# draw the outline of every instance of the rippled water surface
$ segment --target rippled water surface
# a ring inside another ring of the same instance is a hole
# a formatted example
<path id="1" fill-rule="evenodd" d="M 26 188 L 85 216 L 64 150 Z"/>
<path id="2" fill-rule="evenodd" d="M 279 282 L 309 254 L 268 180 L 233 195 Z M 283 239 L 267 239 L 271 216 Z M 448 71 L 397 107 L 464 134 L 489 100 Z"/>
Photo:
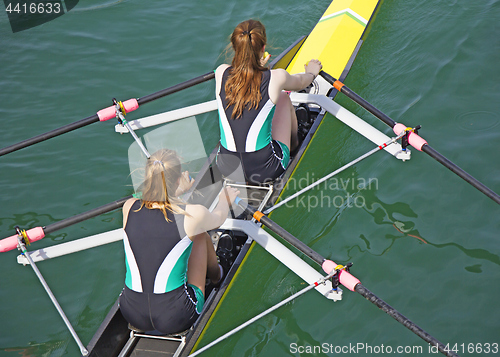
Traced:
<path id="1" fill-rule="evenodd" d="M 500 343 L 498 298 L 500 262 L 499 206 L 424 154 L 413 150 L 411 160 L 405 163 L 379 152 L 306 196 L 310 203 L 324 196 L 323 205 L 278 209 L 272 218 L 323 255 L 341 263 L 354 262 L 352 272 L 368 288 L 441 341 L 460 344 Z M 12 34 L 6 15 L 0 16 L 0 148 L 86 117 L 111 104 L 111 98 L 137 98 L 210 71 L 225 60 L 224 50 L 234 25 L 252 16 L 265 22 L 272 54 L 277 54 L 300 36 L 309 32 L 331 1 L 190 1 L 180 2 L 121 0 L 85 0 L 67 15 L 38 27 Z M 345 83 L 395 120 L 413 126 L 422 125 L 421 134 L 430 145 L 496 191 L 500 193 L 500 160 L 497 147 L 500 140 L 500 66 L 500 0 L 436 1 L 384 0 L 365 42 Z M 0 238 L 12 235 L 16 224 L 24 228 L 47 225 L 131 194 L 127 155 L 132 138 L 114 133 L 114 122 L 97 123 L 0 158 Z M 333 303 L 312 291 L 239 333 L 206 354 L 224 356 L 261 356 L 302 355 L 291 346 L 347 345 L 361 343 L 370 346 L 422 346 L 424 356 L 433 355 L 424 342 L 354 292 L 344 291 L 344 301 Z M 15 251 L 0 255 L 0 356 L 77 356 L 78 349 L 31 269 L 17 264 Z M 41 263 L 39 267 L 85 345 L 89 341 L 123 286 L 124 273 L 122 243 L 116 243 Z M 261 249 L 256 246 L 226 299 L 206 338 L 206 343 L 302 288 L 304 283 Z M 332 119 L 324 122 L 296 173 L 296 178 L 319 178 L 373 148 L 366 140 Z M 120 227 L 122 215 L 115 211 L 55 233 L 32 246 L 34 250 Z M 212 99 L 214 83 L 207 83 L 144 106 L 131 119 Z M 219 136 L 215 115 L 198 118 L 207 150 L 214 146 Z M 346 98 L 337 97 L 338 102 L 385 132 L 390 130 Z M 323 350 L 315 355 L 339 355 Z"/>

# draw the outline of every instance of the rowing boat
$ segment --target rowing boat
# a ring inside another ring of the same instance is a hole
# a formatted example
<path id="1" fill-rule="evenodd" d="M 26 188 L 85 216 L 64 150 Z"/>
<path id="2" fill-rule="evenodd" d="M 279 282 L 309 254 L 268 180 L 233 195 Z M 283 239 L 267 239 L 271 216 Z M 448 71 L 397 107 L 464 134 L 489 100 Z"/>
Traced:
<path id="1" fill-rule="evenodd" d="M 361 2 L 354 2 L 350 8 L 345 8 L 341 1 L 333 1 L 311 33 L 299 39 L 274 60 L 271 66 L 275 68 L 285 68 L 291 73 L 302 72 L 298 63 L 306 58 L 323 58 L 324 67 L 336 75 L 345 78 L 361 45 L 366 26 L 377 6 L 379 1 Z M 251 240 L 247 240 L 248 234 L 244 232 L 239 236 L 238 253 L 233 266 L 220 289 L 214 290 L 209 296 L 202 316 L 188 335 L 166 339 L 153 339 L 142 337 L 140 333 L 135 333 L 129 338 L 130 332 L 119 311 L 117 302 L 112 308 L 86 349 L 90 354 L 96 356 L 117 356 L 125 345 L 128 352 L 123 351 L 123 356 L 134 350 L 136 354 L 144 343 L 150 349 L 151 341 L 161 341 L 161 349 L 167 348 L 178 350 L 177 354 L 191 349 L 217 305 L 230 281 L 249 249 Z M 331 100 L 337 93 L 330 84 L 318 77 L 314 87 L 309 88 L 309 93 L 315 92 L 315 98 L 304 97 L 305 93 L 291 93 L 292 100 L 297 105 L 307 106 L 310 114 L 310 122 L 302 126 L 303 142 L 284 175 L 271 185 L 255 188 L 247 188 L 252 203 L 261 210 L 275 201 L 296 167 L 326 113 L 322 107 L 329 107 L 330 112 L 339 110 Z M 117 125 L 116 131 L 122 133 L 164 123 L 181 120 L 217 109 L 214 101 L 212 101 L 129 122 L 129 126 Z M 203 195 L 190 195 L 190 202 L 213 206 L 213 202 L 220 188 L 216 183 L 221 181 L 221 176 L 213 162 L 217 147 L 197 174 L 193 192 L 203 191 Z M 121 239 L 121 229 L 34 252 L 28 254 L 35 262 L 95 246 L 110 243 Z M 175 86 L 155 96 L 146 96 L 138 100 L 139 105 L 198 83 L 211 79 L 210 73 L 183 85 Z M 54 131 L 43 138 L 56 136 L 102 119 L 103 111 L 97 114 L 73 124 Z M 359 123 L 361 129 L 370 140 L 380 143 L 387 138 L 363 123 Z M 38 142 L 42 135 L 2 150 L 1 155 Z M 96 210 L 95 214 L 119 207 L 123 203 L 124 199 Z M 309 269 L 297 260 L 295 269 L 301 276 Z M 45 234 L 64 227 L 66 223 L 59 222 L 56 227 L 45 227 Z M 18 257 L 19 263 L 27 264 L 26 256 L 22 255 Z M 77 218 L 66 222 L 70 224 L 81 220 Z M 81 218 L 92 217 L 94 213 L 89 213 Z M 317 273 L 312 272 L 313 278 L 305 279 L 317 279 Z M 124 103 L 126 108 L 130 105 L 130 100 Z M 400 151 L 391 147 L 393 154 Z M 345 120 L 355 122 L 354 117 Z M 335 48 L 335 56 L 330 55 Z M 178 349 L 185 344 L 186 348 Z"/>
<path id="2" fill-rule="evenodd" d="M 185 335 L 162 337 L 156 337 L 135 331 L 129 331 L 116 303 L 87 347 L 91 356 L 114 356 L 118 350 L 121 356 L 133 355 L 140 356 L 147 351 L 168 351 L 177 356 L 185 356 L 194 348 L 236 273 L 249 250 L 253 241 L 257 241 L 275 254 L 282 254 L 285 249 L 270 236 L 266 236 L 265 242 L 258 239 L 262 232 L 256 233 L 249 228 L 239 230 L 234 228 L 237 223 L 228 221 L 221 229 L 228 229 L 235 235 L 239 235 L 237 248 L 238 254 L 231 269 L 220 288 L 212 291 L 208 297 L 203 313 L 190 331 Z M 325 115 L 324 107 L 329 107 L 331 112 L 337 109 L 330 106 L 336 93 L 332 86 L 319 77 L 317 82 L 305 94 L 292 93 L 291 97 L 294 105 L 306 105 L 311 116 L 308 125 L 302 127 L 304 140 L 285 173 L 271 185 L 263 185 L 262 187 L 240 186 L 240 190 L 246 190 L 251 205 L 263 209 L 272 206 L 287 183 Z M 336 43 L 341 36 L 346 36 L 346 25 L 335 24 L 333 32 L 329 24 L 325 27 L 325 19 L 329 19 L 347 22 L 351 26 L 350 12 L 339 12 L 334 0 L 309 36 L 300 38 L 276 58 L 271 65 L 272 68 L 286 68 L 291 74 L 300 72 L 296 64 L 304 58 L 317 58 L 321 52 L 333 47 L 339 47 Z M 214 161 L 217 151 L 216 147 L 196 177 L 192 193 L 202 190 L 204 195 L 190 196 L 191 202 L 211 207 L 220 190 L 217 183 L 222 181 L 222 177 Z M 348 31 L 351 39 L 341 52 L 342 56 L 322 56 L 330 60 L 324 62 L 324 67 L 346 76 L 362 42 L 365 27 L 359 26 L 358 31 Z M 151 117 L 130 121 L 130 127 L 134 130 L 177 120 L 182 120 L 189 116 L 215 110 L 217 105 L 212 101 Z M 291 256 L 279 260 L 287 261 L 294 271 L 310 283 L 320 276 L 313 270 L 309 272 L 310 276 L 304 273 L 311 268 L 305 266 L 300 259 L 295 258 Z M 125 133 L 130 131 L 121 125 L 116 125 L 116 132 Z M 374 12 L 378 1 L 372 1 L 371 8 L 367 6 L 366 11 Z M 400 155 L 401 150 L 393 147 L 391 152 L 395 155 Z M 318 38 L 330 40 L 322 45 L 318 43 Z M 119 341 L 116 345 L 124 347 L 111 346 L 109 341 Z M 316 92 L 316 98 L 303 97 Z M 325 296 L 331 288 L 321 290 Z M 335 299 L 340 299 L 342 294 L 335 294 Z M 375 140 L 386 140 L 386 136 Z"/>
<path id="3" fill-rule="evenodd" d="M 319 94 L 303 93 L 292 93 L 292 98 L 295 103 L 306 104 L 317 118 L 313 127 L 307 134 L 306 139 L 292 163 L 290 169 L 275 187 L 267 189 L 247 188 L 258 193 L 254 205 L 259 206 L 261 202 L 270 205 L 274 203 L 282 188 L 293 175 L 293 170 L 301 159 L 315 131 L 321 126 L 323 110 L 331 114 L 365 136 L 370 140 L 378 145 L 385 143 L 390 138 L 379 136 L 378 132 L 369 128 L 351 114 L 327 98 L 324 94 L 328 92 L 332 87 L 325 82 L 318 82 Z M 134 338 L 130 344 L 133 348 L 135 356 L 139 354 L 141 344 L 145 344 L 148 348 L 159 341 L 163 350 L 167 344 L 178 346 L 186 343 L 183 354 L 190 350 L 190 346 L 197 341 L 197 334 L 202 334 L 202 327 L 209 327 L 214 322 L 210 318 L 212 310 L 219 309 L 217 302 L 223 298 L 223 293 L 227 291 L 232 277 L 241 265 L 245 255 L 249 250 L 249 243 L 246 239 L 247 235 L 257 241 L 260 230 L 256 233 L 253 226 L 245 225 L 240 227 L 236 221 L 228 221 L 224 228 L 235 232 L 244 233 L 241 237 L 240 252 L 231 273 L 221 289 L 214 292 L 209 299 L 205 313 L 204 318 L 199 321 L 194 329 L 186 336 L 177 337 L 172 344 L 172 339 L 166 340 L 162 338 L 154 339 L 134 333 Z M 300 67 L 302 60 L 300 56 L 319 57 L 323 60 L 321 56 L 314 56 L 311 51 L 318 49 L 319 45 L 316 41 L 324 41 L 324 33 L 318 35 L 319 26 L 331 25 L 327 21 L 350 22 L 354 21 L 364 29 L 368 21 L 361 21 L 365 18 L 353 9 L 343 11 L 329 8 L 318 25 L 308 37 L 301 39 L 280 57 L 281 63 L 277 61 L 274 65 L 279 66 L 293 58 L 287 67 L 290 72 L 294 73 L 294 67 Z M 94 355 L 99 355 L 99 343 L 107 344 L 116 338 L 107 334 L 111 326 L 119 328 L 126 327 L 123 323 L 113 324 L 113 319 L 119 316 L 115 305 L 99 332 L 88 347 Z M 188 115 L 197 115 L 213 109 L 213 103 L 204 103 L 199 105 L 170 112 L 154 117 L 155 123 L 167 121 L 182 120 Z M 215 178 L 220 178 L 215 168 L 212 164 L 213 152 L 206 166 L 201 170 L 197 178 L 197 189 L 203 189 L 211 186 Z M 360 44 L 358 36 L 355 49 L 347 58 L 348 65 L 341 68 L 340 72 L 336 72 L 324 62 L 328 72 L 343 80 L 354 57 L 352 53 L 356 54 Z M 93 237 L 92 243 L 83 243 L 82 245 L 92 246 L 95 240 L 111 242 L 120 239 L 120 229 L 116 232 Z M 402 151 L 398 145 L 392 145 L 384 149 L 398 158 L 405 160 L 409 158 L 409 151 Z M 132 128 L 138 129 L 152 124 L 154 118 L 146 118 L 142 120 L 130 123 Z M 203 200 L 194 201 L 210 206 L 213 197 L 207 194 Z M 46 250 L 37 254 L 41 257 L 52 255 L 54 250 Z M 121 342 L 128 340 L 128 329 L 124 329 L 125 334 Z M 267 192 L 271 192 L 268 198 L 262 199 L 262 192 Z M 123 132 L 128 132 L 120 125 L 116 131 Z M 331 49 L 335 42 L 331 43 L 327 40 L 328 46 L 324 47 Z M 334 1 L 330 7 L 335 7 L 340 3 Z M 22 255 L 19 259 L 21 263 L 26 261 Z M 300 267 L 298 274 L 307 269 Z M 100 355 L 113 355 L 106 351 Z M 217 193 L 217 188 L 213 188 L 212 194 Z M 334 58 L 329 52 L 326 58 Z M 330 99 L 336 91 L 332 91 L 329 95 Z M 338 54 L 338 48 L 335 48 L 335 53 Z M 33 252 L 32 256 L 36 256 L 37 252 Z M 210 320 L 207 325 L 206 319 Z M 352 30 L 347 33 L 352 34 Z"/>

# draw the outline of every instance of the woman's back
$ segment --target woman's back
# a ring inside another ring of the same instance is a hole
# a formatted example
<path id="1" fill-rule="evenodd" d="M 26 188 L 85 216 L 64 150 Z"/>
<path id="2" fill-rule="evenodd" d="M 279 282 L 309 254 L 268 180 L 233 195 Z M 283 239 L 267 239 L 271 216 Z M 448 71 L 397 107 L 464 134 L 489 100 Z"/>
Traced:
<path id="1" fill-rule="evenodd" d="M 275 105 L 269 96 L 268 90 L 271 74 L 270 70 L 261 72 L 260 93 L 261 98 L 256 108 L 249 108 L 243 111 L 242 115 L 236 119 L 232 119 L 235 105 L 228 105 L 228 101 L 226 96 L 225 85 L 230 74 L 232 68 L 228 67 L 223 73 L 221 81 L 220 90 L 217 94 L 217 99 L 219 104 L 221 139 L 221 145 L 228 150 L 235 152 L 253 152 L 262 149 L 272 141 L 271 131 Z"/>
<path id="2" fill-rule="evenodd" d="M 119 300 L 121 313 L 126 320 L 135 327 L 147 331 L 155 330 L 165 334 L 183 331 L 191 326 L 198 317 L 203 308 L 206 276 L 214 283 L 220 282 L 224 273 L 218 262 L 212 242 L 206 231 L 219 227 L 227 217 L 229 206 L 234 200 L 239 191 L 233 189 L 223 190 L 219 196 L 219 202 L 212 212 L 200 205 L 188 205 L 179 198 L 194 182 L 187 171 L 182 172 L 180 160 L 174 150 L 160 149 L 149 157 L 146 163 L 144 181 L 141 185 L 142 200 L 130 199 L 123 204 L 123 220 L 126 275 L 125 285 Z"/>
<path id="3" fill-rule="evenodd" d="M 157 209 L 149 209 L 141 207 L 141 201 L 135 201 L 130 210 L 125 229 L 124 239 L 127 267 L 126 278 L 126 287 L 137 292 L 157 293 L 163 293 L 171 291 L 183 285 L 186 281 L 187 264 L 192 242 L 186 235 L 184 231 L 184 215 L 167 211 L 168 222 L 165 218 L 163 212 Z"/>
<path id="4" fill-rule="evenodd" d="M 221 147 L 217 159 L 217 164 L 222 174 L 234 181 L 245 181 L 251 183 L 261 183 L 274 180 L 286 170 L 290 157 L 290 151 L 298 147 L 297 120 L 294 108 L 288 96 L 283 90 L 299 90 L 308 86 L 320 71 L 321 65 L 319 61 L 312 61 L 305 67 L 307 73 L 291 76 L 284 69 L 268 70 L 265 66 L 269 57 L 265 50 L 267 40 L 265 28 L 258 20 L 247 20 L 237 25 L 231 36 L 231 43 L 235 52 L 231 65 L 220 65 L 215 72 L 216 88 L 220 121 Z M 314 73 L 307 71 L 312 62 Z"/>

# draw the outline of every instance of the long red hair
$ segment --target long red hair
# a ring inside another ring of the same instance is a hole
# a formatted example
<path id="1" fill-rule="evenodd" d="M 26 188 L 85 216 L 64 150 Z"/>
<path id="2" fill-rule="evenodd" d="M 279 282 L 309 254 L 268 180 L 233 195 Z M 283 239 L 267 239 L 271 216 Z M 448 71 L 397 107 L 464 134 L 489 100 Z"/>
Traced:
<path id="1" fill-rule="evenodd" d="M 264 25 L 259 21 L 250 19 L 237 25 L 231 36 L 231 43 L 235 53 L 233 58 L 231 71 L 225 86 L 225 90 L 228 106 L 234 105 L 234 109 L 232 115 L 233 119 L 241 116 L 245 107 L 249 110 L 253 108 L 257 108 L 261 98 L 260 88 L 262 73 L 266 68 L 261 65 L 261 55 L 264 47 L 267 41 L 265 29 Z"/>

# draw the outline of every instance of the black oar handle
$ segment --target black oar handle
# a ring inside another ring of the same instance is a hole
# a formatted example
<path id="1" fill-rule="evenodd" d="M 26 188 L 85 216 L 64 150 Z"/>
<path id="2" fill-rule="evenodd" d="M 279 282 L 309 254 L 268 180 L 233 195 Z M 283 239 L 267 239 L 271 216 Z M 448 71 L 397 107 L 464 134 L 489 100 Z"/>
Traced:
<path id="1" fill-rule="evenodd" d="M 26 243 L 33 242 L 43 239 L 46 235 L 83 221 L 122 207 L 126 200 L 133 197 L 132 195 L 121 199 L 83 213 L 70 217 L 44 227 L 36 227 L 24 232 L 17 227 L 17 233 L 21 232 L 23 235 L 23 239 Z M 17 234 L 0 240 L 0 252 L 6 252 L 17 248 L 18 243 Z"/>
<path id="2" fill-rule="evenodd" d="M 344 94 L 348 97 L 371 113 L 392 128 L 396 125 L 396 122 L 367 101 L 354 92 L 348 87 L 334 77 L 323 71 L 318 74 L 321 76 L 328 82 L 334 86 L 338 91 Z"/>
<path id="3" fill-rule="evenodd" d="M 21 149 L 52 138 L 71 131 L 88 125 L 99 121 L 99 117 L 95 114 L 91 116 L 86 118 L 42 134 L 36 136 L 6 147 L 0 149 L 0 156 L 2 156 Z"/>
<path id="4" fill-rule="evenodd" d="M 403 315 L 362 285 L 359 281 L 354 287 L 354 291 L 358 293 L 374 304 L 425 341 L 434 346 L 438 347 L 439 351 L 447 356 L 454 357 L 459 356 L 450 351 L 446 350 L 446 346 Z M 239 206 L 247 213 L 252 215 L 258 221 L 303 253 L 322 266 L 326 259 L 318 253 L 313 250 L 297 238 L 288 232 L 261 212 L 257 210 L 242 200 L 238 197 L 234 202 Z"/>
<path id="5" fill-rule="evenodd" d="M 433 148 L 427 144 L 422 146 L 422 151 L 430 156 L 454 173 L 470 184 L 498 204 L 500 204 L 500 197 L 498 194 L 471 175 L 442 155 Z"/>
<path id="6" fill-rule="evenodd" d="M 419 140 L 420 145 L 416 147 L 419 150 L 424 152 L 433 158 L 460 177 L 477 189 L 498 204 L 500 204 L 500 196 L 492 190 L 461 168 L 449 160 L 444 156 L 431 147 L 423 140 Z M 342 83 L 322 70 L 319 74 L 328 82 L 341 92 L 392 128 L 396 126 L 396 122 L 350 89 Z M 414 133 L 409 133 L 416 138 L 419 137 Z"/>
<path id="7" fill-rule="evenodd" d="M 446 348 L 446 346 L 421 328 L 381 299 L 374 294 L 360 283 L 356 285 L 355 290 L 357 292 L 364 297 L 369 301 L 378 307 L 383 311 L 392 317 L 397 321 L 406 327 L 418 336 L 430 344 L 437 347 L 440 352 L 445 355 L 451 357 L 458 357 L 458 355 Z"/>
<path id="8" fill-rule="evenodd" d="M 95 114 L 94 115 L 59 128 L 17 143 L 4 148 L 0 149 L 0 156 L 2 156 L 21 149 L 49 139 L 74 130 L 99 121 L 100 121 L 99 115 Z M 165 89 L 143 97 L 137 100 L 138 105 L 144 104 L 190 87 L 212 79 L 215 77 L 215 73 L 212 71 L 205 74 Z"/>
<path id="9" fill-rule="evenodd" d="M 235 199 L 235 203 L 243 209 L 247 213 L 252 215 L 255 219 L 287 241 L 289 243 L 310 258 L 315 262 L 321 266 L 326 259 L 318 253 L 311 249 L 304 243 L 295 237 L 283 228 L 273 221 L 263 213 L 257 210 L 239 198 Z"/>
<path id="10" fill-rule="evenodd" d="M 130 196 L 120 199 L 96 208 L 68 218 L 62 220 L 58 222 L 47 225 L 44 229 L 45 234 L 49 234 L 72 225 L 86 220 L 117 209 L 123 206 L 124 202 L 133 197 L 131 194 Z"/>
<path id="11" fill-rule="evenodd" d="M 216 72 L 212 71 L 200 76 L 178 84 L 152 94 L 142 97 L 138 99 L 138 104 L 141 105 L 174 93 L 193 86 L 210 80 L 215 78 L 215 73 Z"/>

